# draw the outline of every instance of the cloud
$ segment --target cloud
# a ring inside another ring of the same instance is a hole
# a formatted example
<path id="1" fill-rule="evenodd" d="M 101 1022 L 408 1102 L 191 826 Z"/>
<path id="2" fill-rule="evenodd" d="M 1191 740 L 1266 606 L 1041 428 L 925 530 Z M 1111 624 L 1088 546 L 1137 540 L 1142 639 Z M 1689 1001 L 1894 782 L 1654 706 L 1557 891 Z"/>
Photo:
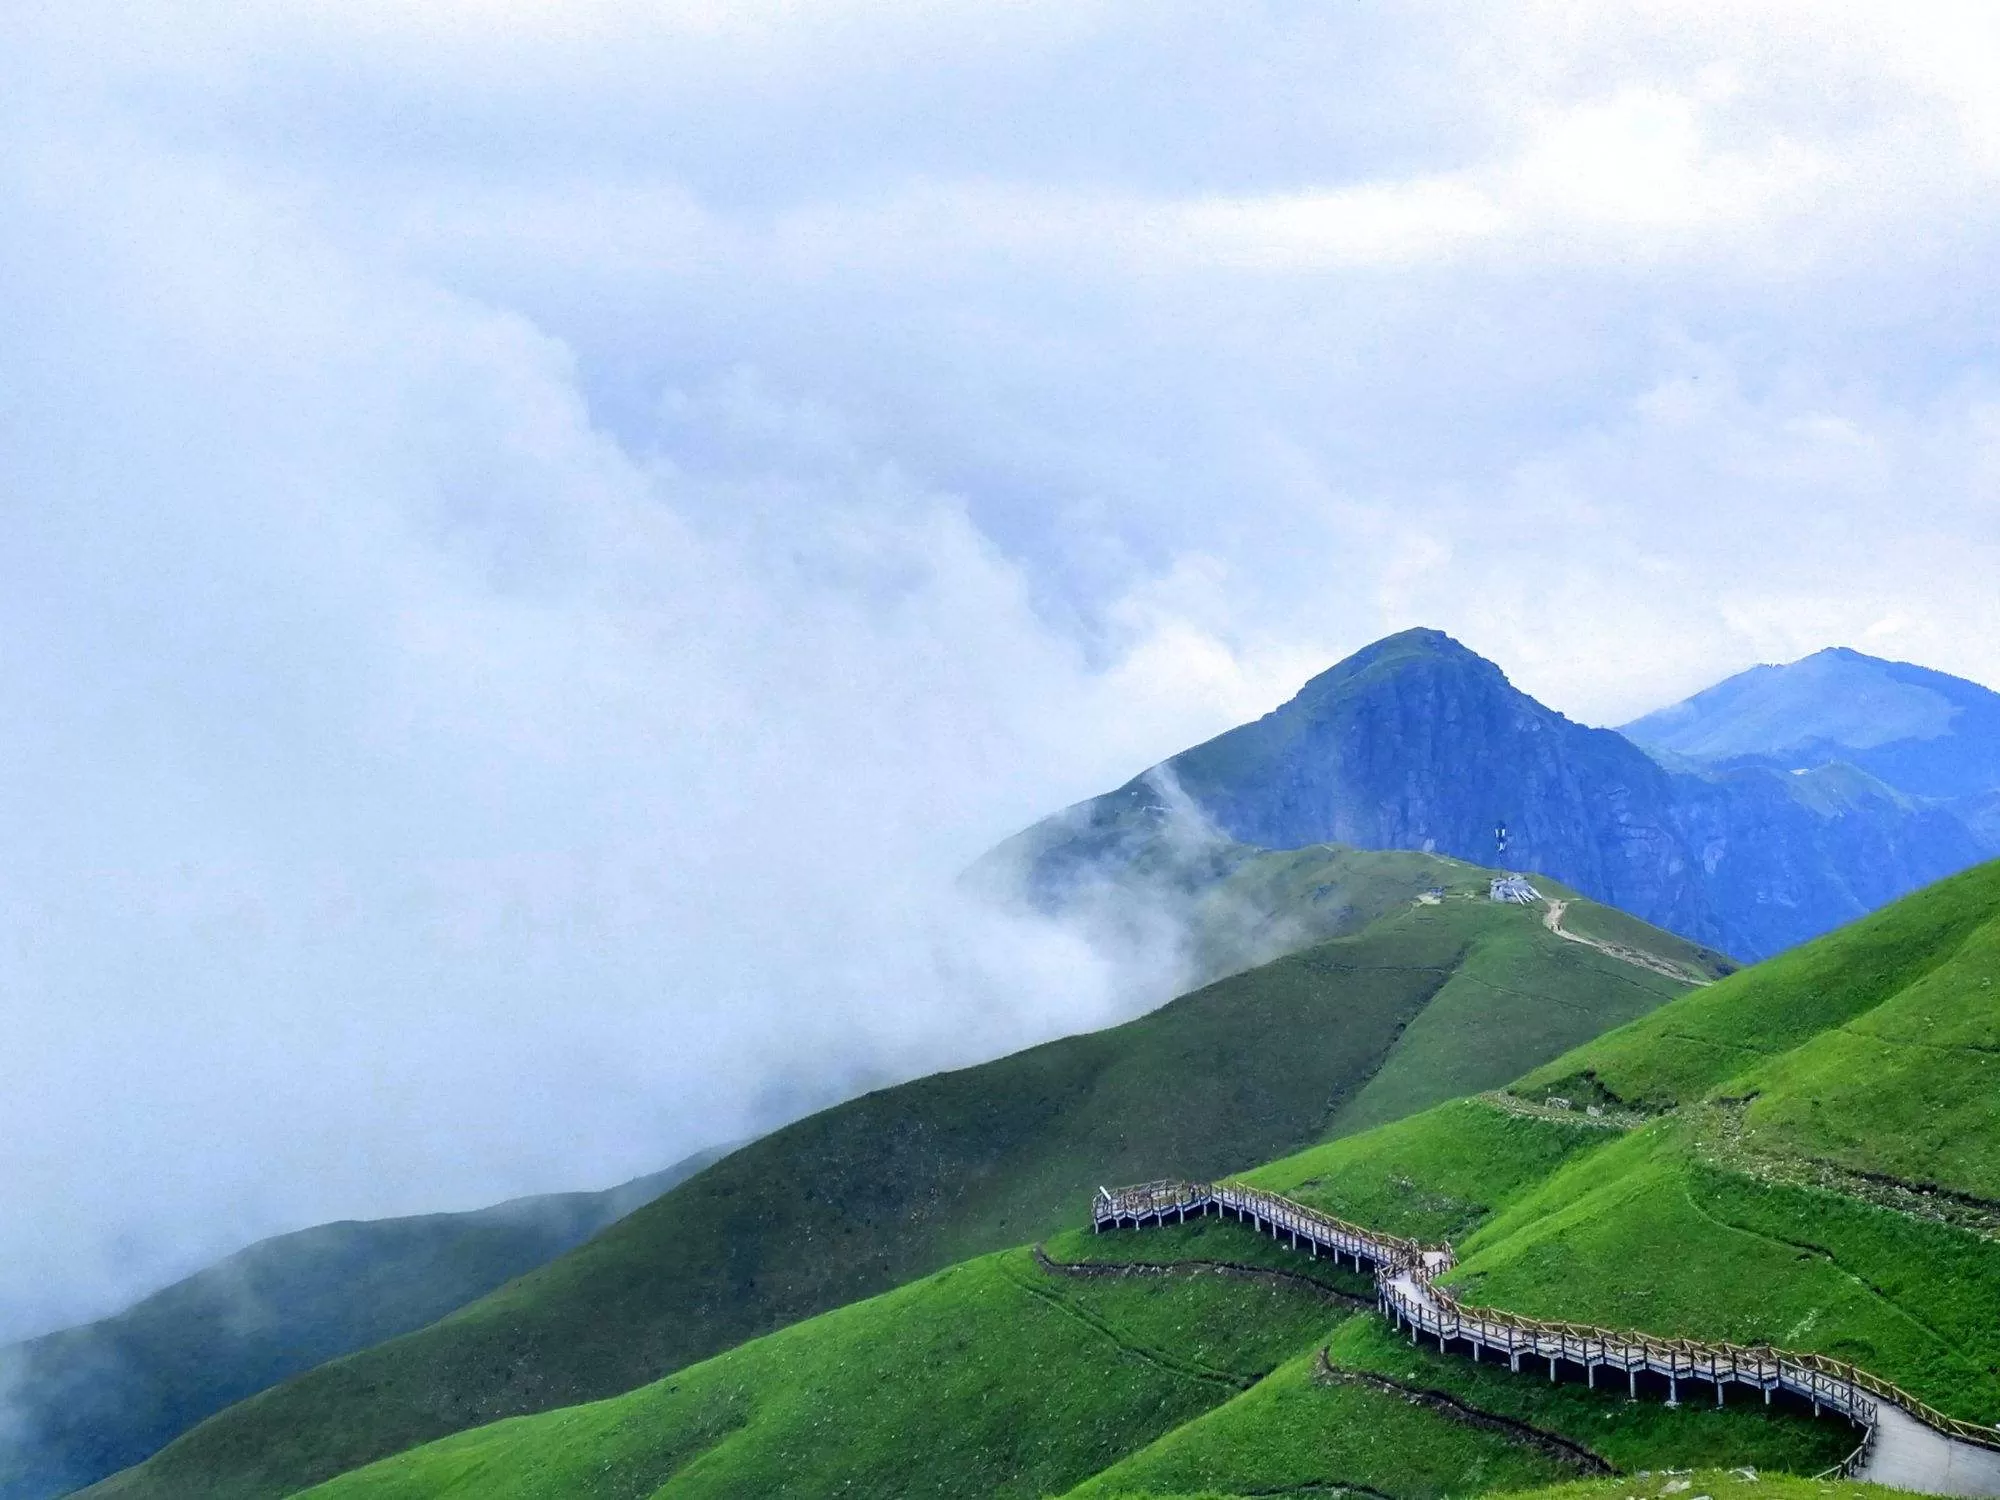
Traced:
<path id="1" fill-rule="evenodd" d="M 1983 317 L 1994 296 L 1995 22 L 1980 8 L 1604 5 L 1228 13 L 1197 6 L 300 5 L 27 7 L 0 53 L 0 690 L 1 885 L 0 1171 L 23 1210 L 0 1224 L 0 1334 L 88 1312 L 254 1236 L 340 1215 L 448 1207 L 629 1175 L 855 1087 L 1121 1015 L 1175 982 L 1159 950 L 965 907 L 950 878 L 994 839 L 1278 702 L 1327 661 L 1405 624 L 1451 628 L 1566 712 L 1616 722 L 1748 664 L 1882 631 L 1899 655 L 2000 681 L 1990 622 L 2000 403 Z"/>
<path id="2" fill-rule="evenodd" d="M 468 1205 L 521 1189 L 613 1180 L 880 1079 L 1103 1021 L 1162 993 L 1060 931 L 980 936 L 994 919 L 961 908 L 949 877 L 987 842 L 1202 725 L 1184 692 L 1126 693 L 1034 614 L 1023 578 L 945 493 L 849 436 L 829 412 L 734 375 L 675 400 L 675 421 L 705 436 L 681 453 L 632 451 L 592 421 L 569 349 L 515 314 L 342 255 L 255 196 L 170 160 L 96 161 L 87 201 L 61 191 L 74 156 L 29 157 L 13 198 L 12 389 L 6 603 L 11 868 L 0 882 L 0 963 L 10 1004 L 3 1166 L 17 1200 L 48 1211 L 7 1216 L 8 1306 L 20 1331 L 120 1291 L 265 1231 L 332 1216 Z"/>

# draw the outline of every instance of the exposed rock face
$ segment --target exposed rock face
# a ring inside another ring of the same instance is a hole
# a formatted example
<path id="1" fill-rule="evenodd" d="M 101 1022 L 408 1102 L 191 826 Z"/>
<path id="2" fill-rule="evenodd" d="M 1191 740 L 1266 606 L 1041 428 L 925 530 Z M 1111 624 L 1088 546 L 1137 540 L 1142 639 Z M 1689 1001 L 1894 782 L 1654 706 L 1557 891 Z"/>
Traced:
<path id="1" fill-rule="evenodd" d="M 1034 888 L 1047 896 L 1080 868 L 1145 847 L 1151 828 L 1172 823 L 1175 785 L 1221 836 L 1274 849 L 1331 841 L 1369 848 L 1431 849 L 1477 862 L 1541 872 L 1692 939 L 1753 960 L 1825 931 L 1917 886 L 1978 861 L 1982 850 L 1964 821 L 1946 809 L 1910 799 L 1843 764 L 1797 774 L 1756 765 L 1717 771 L 1669 771 L 1619 733 L 1579 725 L 1514 689 L 1499 668 L 1437 631 L 1415 630 L 1380 641 L 1319 676 L 1279 710 L 1175 757 L 1123 788 L 1052 818 L 1011 843 L 1028 857 Z"/>

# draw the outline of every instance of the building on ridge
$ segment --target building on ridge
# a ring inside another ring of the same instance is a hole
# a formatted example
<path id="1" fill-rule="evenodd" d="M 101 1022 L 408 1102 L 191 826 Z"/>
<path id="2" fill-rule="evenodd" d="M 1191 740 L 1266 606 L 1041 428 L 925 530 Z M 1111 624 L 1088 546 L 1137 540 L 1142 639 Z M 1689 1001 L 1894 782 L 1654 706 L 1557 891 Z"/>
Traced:
<path id="1" fill-rule="evenodd" d="M 1524 876 L 1517 874 L 1509 874 L 1492 878 L 1489 887 L 1489 897 L 1491 901 L 1525 905 L 1532 905 L 1543 899 L 1540 893 Z"/>

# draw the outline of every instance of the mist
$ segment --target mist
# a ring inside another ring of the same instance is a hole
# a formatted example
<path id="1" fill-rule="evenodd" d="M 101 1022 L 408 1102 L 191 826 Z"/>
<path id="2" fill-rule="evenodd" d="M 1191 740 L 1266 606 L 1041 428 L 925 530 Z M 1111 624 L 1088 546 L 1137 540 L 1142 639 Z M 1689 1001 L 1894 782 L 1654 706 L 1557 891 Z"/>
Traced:
<path id="1" fill-rule="evenodd" d="M 1838 643 L 2000 681 L 2000 384 L 1991 341 L 2000 143 L 1990 88 L 2000 27 L 1984 8 L 1577 6 L 1213 10 L 1187 5 L 880 6 L 316 5 L 25 4 L 0 30 L 0 1184 L 0 1341 L 100 1313 L 257 1237 L 329 1219 L 475 1206 L 524 1192 L 608 1185 L 870 1086 L 1128 1016 L 1190 976 L 1172 924 L 1058 926 L 980 904 L 956 877 L 998 839 L 1285 699 L 1309 674 L 1390 629 L 1444 627 L 1572 716 L 1615 724 L 1747 666 Z"/>

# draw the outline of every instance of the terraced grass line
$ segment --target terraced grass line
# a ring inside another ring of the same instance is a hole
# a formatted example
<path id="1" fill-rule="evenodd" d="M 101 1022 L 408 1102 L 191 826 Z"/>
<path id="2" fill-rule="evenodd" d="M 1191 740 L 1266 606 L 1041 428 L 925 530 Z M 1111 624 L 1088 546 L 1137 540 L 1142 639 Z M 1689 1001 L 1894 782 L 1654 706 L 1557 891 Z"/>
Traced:
<path id="1" fill-rule="evenodd" d="M 1242 1391 L 1255 1384 L 1261 1376 L 1241 1374 L 1174 1359 L 1171 1355 L 1123 1340 L 1108 1321 L 1094 1315 L 1049 1288 L 1035 1285 L 1030 1280 L 1016 1276 L 1008 1269 L 1002 1273 L 1023 1291 L 1090 1328 L 1123 1352 L 1141 1360 L 1168 1374 L 1226 1386 L 1235 1391 Z"/>
<path id="2" fill-rule="evenodd" d="M 1607 1460 L 1581 1444 L 1525 1422 L 1474 1407 L 1445 1392 L 1413 1385 L 1371 1372 L 1341 1369 L 1331 1362 L 1329 1346 L 1323 1346 L 1316 1352 L 1314 1375 L 1322 1384 L 1357 1384 L 1406 1397 L 1463 1424 L 1512 1436 L 1544 1450 L 1559 1460 L 1572 1462 L 1591 1475 L 1609 1475 L 1618 1471 Z"/>
<path id="3" fill-rule="evenodd" d="M 1879 1170 L 1857 1169 L 1819 1155 L 1763 1150 L 1746 1140 L 1746 1116 L 1753 1099 L 1717 1097 L 1693 1113 L 1696 1156 L 1717 1167 L 1766 1183 L 1813 1189 L 1857 1200 L 1907 1217 L 1972 1233 L 1989 1240 L 2000 1240 L 2000 1201 L 1927 1180 L 1915 1180 Z"/>
<path id="4" fill-rule="evenodd" d="M 1970 1351 L 1903 1305 L 1882 1288 L 1845 1266 L 1831 1249 L 1809 1242 L 1789 1239 L 1733 1223 L 1718 1217 L 1700 1204 L 1691 1190 L 1684 1189 L 1683 1195 L 1691 1212 L 1700 1219 L 1725 1233 L 1734 1233 L 1792 1250 L 1806 1252 L 1823 1259 L 1855 1285 L 1890 1311 L 1956 1353 L 1967 1356 Z"/>
<path id="5" fill-rule="evenodd" d="M 1577 1469 L 1512 1436 L 1454 1421 L 1405 1396 L 1362 1384 L 1326 1386 L 1315 1379 L 1313 1350 L 1306 1350 L 1250 1390 L 1120 1460 L 1069 1492 L 1064 1500 L 1112 1500 L 1127 1496 L 1225 1497 L 1321 1493 L 1334 1488 L 1407 1500 L 1428 1500 L 1553 1484 L 1576 1476 Z M 1374 1321 L 1355 1317 L 1345 1327 Z"/>
<path id="6" fill-rule="evenodd" d="M 1594 1115 L 1534 1103 L 1502 1091 L 1490 1091 L 1472 1097 L 1474 1102 L 1517 1117 L 1589 1129 L 1628 1132 L 1641 1128 L 1650 1121 L 1650 1117 L 1615 1111 L 1609 1111 Z"/>
<path id="7" fill-rule="evenodd" d="M 1373 1309 L 1376 1299 L 1340 1289 L 1304 1274 L 1215 1259 L 1191 1259 L 1172 1262 L 1062 1262 L 1049 1257 L 1043 1245 L 1037 1245 L 1033 1253 L 1038 1266 L 1052 1274 L 1089 1278 L 1135 1274 L 1172 1275 L 1207 1270 L 1236 1278 L 1304 1289 L 1318 1295 L 1364 1309 Z"/>
<path id="8" fill-rule="evenodd" d="M 1264 1488 L 1236 1489 L 1219 1500 L 1264 1500 L 1264 1496 L 1276 1500 L 1295 1495 L 1357 1496 L 1369 1500 L 1397 1500 L 1397 1498 L 1363 1484 L 1337 1480 L 1322 1480 L 1293 1485 Z M 1206 1500 L 1206 1497 L 1195 1496 L 1186 1500 Z M 1175 1497 L 1162 1497 L 1162 1500 L 1175 1500 Z"/>

